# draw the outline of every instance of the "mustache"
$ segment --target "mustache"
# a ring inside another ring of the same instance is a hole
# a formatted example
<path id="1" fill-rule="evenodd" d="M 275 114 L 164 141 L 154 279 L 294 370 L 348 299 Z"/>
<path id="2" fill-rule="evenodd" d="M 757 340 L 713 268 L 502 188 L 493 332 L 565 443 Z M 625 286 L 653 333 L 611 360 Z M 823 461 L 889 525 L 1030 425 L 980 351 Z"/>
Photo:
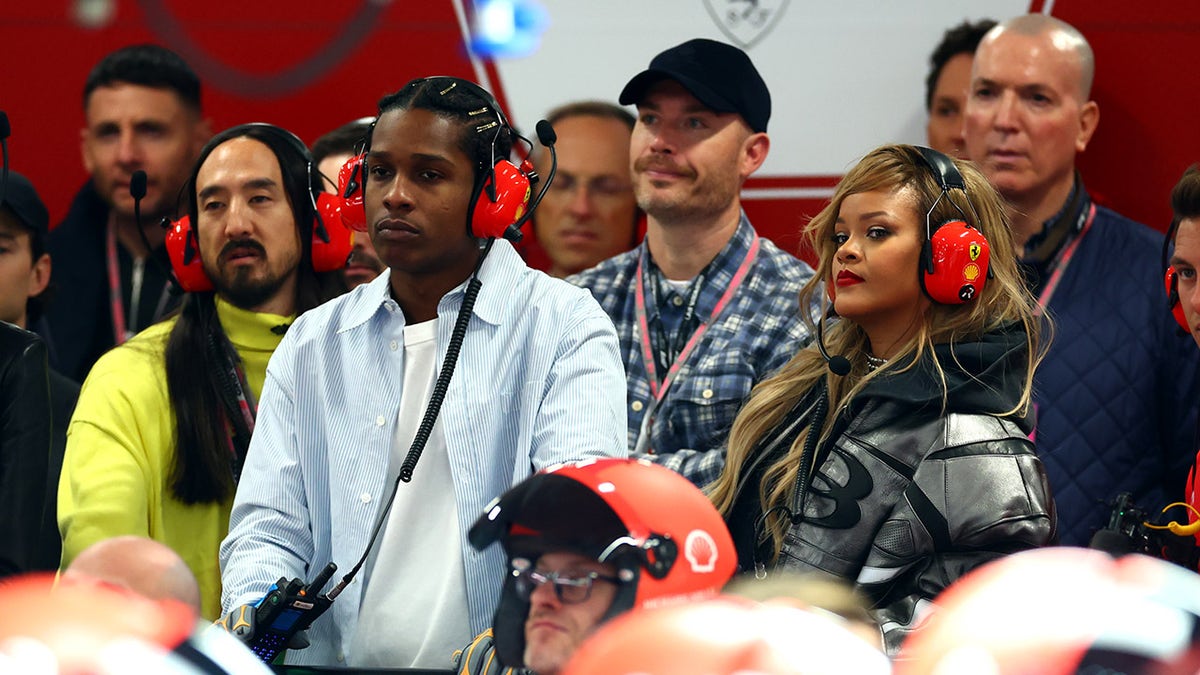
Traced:
<path id="1" fill-rule="evenodd" d="M 695 172 L 688 167 L 679 165 L 670 160 L 660 155 L 652 155 L 639 158 L 634 162 L 634 170 L 641 172 L 652 170 L 661 170 L 681 175 L 690 178 L 695 176 Z"/>
<path id="2" fill-rule="evenodd" d="M 228 242 L 222 249 L 219 255 L 220 260 L 225 260 L 233 251 L 249 249 L 253 250 L 261 256 L 265 258 L 267 254 L 264 246 L 260 243 L 252 239 L 242 239 Z"/>

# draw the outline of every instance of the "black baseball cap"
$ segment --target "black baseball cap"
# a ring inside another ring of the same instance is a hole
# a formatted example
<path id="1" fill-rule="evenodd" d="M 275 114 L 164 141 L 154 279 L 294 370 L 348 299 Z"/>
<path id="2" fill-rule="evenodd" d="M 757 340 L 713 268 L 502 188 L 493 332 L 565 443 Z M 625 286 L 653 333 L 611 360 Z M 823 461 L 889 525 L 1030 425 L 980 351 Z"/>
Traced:
<path id="1" fill-rule="evenodd" d="M 47 209 L 30 181 L 20 173 L 10 172 L 8 176 L 7 187 L 0 203 L 14 214 L 23 226 L 35 232 L 44 235 L 48 233 L 49 217 Z"/>
<path id="2" fill-rule="evenodd" d="M 771 100 L 767 86 L 746 53 L 737 47 L 709 39 L 698 38 L 690 40 L 660 53 L 652 59 L 648 68 L 631 79 L 621 92 L 619 101 L 622 105 L 639 104 L 652 85 L 664 79 L 676 80 L 693 96 L 707 107 L 717 112 L 735 112 L 740 114 L 754 132 L 766 132 L 771 111 Z"/>

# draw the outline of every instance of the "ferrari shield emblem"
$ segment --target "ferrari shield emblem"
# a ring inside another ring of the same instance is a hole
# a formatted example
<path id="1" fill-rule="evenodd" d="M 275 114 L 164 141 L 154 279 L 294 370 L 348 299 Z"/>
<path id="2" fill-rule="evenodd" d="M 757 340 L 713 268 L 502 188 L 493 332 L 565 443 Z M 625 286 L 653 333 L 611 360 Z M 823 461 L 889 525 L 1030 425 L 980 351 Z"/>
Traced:
<path id="1" fill-rule="evenodd" d="M 704 0 L 705 6 L 714 22 L 732 42 L 743 49 L 748 49 L 768 35 L 778 23 L 790 0 Z"/>

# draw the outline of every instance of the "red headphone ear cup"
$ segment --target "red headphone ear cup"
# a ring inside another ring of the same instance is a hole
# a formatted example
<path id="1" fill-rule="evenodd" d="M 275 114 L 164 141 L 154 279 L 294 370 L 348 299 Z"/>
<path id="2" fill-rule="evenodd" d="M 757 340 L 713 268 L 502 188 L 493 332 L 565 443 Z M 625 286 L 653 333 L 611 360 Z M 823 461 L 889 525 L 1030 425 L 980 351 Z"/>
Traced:
<path id="1" fill-rule="evenodd" d="M 214 286 L 204 270 L 197 239 L 188 216 L 183 217 L 170 223 L 166 234 L 165 243 L 172 268 L 179 284 L 185 292 L 204 292 L 214 290 Z"/>
<path id="2" fill-rule="evenodd" d="M 529 179 L 519 168 L 507 160 L 499 160 L 486 180 L 475 203 L 471 221 L 471 234 L 478 238 L 499 238 L 504 236 L 508 227 L 521 218 L 528 206 L 531 196 L 531 187 Z"/>
<path id="3" fill-rule="evenodd" d="M 1169 305 L 1172 315 L 1179 326 L 1185 331 L 1189 332 L 1191 331 L 1181 303 L 1178 291 L 1178 274 L 1176 270 L 1173 266 L 1169 266 L 1166 271 L 1164 279 Z"/>
<path id="4" fill-rule="evenodd" d="M 344 163 L 338 174 L 338 194 L 342 200 L 340 215 L 341 220 L 346 227 L 352 230 L 364 232 L 368 230 L 363 199 L 363 186 L 365 182 L 366 167 L 365 162 L 365 153 L 350 158 Z"/>
<path id="5" fill-rule="evenodd" d="M 334 194 L 323 192 L 317 195 L 317 209 L 318 217 L 314 224 L 312 246 L 312 259 L 314 271 L 327 272 L 344 268 L 353 246 L 353 232 L 345 226 L 341 214 L 345 200 Z"/>
<path id="6" fill-rule="evenodd" d="M 980 295 L 986 282 L 990 259 L 990 246 L 981 232 L 960 220 L 953 220 L 942 224 L 924 245 L 922 260 L 932 260 L 932 271 L 922 265 L 920 272 L 923 288 L 936 303 L 952 305 L 965 303 Z"/>

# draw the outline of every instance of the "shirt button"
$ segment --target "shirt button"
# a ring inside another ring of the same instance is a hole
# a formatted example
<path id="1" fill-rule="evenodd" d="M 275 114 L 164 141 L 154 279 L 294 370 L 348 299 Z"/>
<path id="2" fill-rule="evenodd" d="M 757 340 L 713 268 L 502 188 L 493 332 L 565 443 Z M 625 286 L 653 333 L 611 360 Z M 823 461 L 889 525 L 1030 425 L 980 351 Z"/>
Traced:
<path id="1" fill-rule="evenodd" d="M 393 351 L 397 351 L 398 347 L 398 343 L 396 340 L 392 340 L 389 345 L 392 352 Z"/>
<path id="2" fill-rule="evenodd" d="M 674 296 L 672 299 L 672 303 L 676 306 L 681 306 L 683 303 L 683 298 L 679 296 Z"/>
<path id="3" fill-rule="evenodd" d="M 636 412 L 640 412 L 644 407 L 642 401 L 634 401 L 631 405 L 632 410 Z"/>
<path id="4" fill-rule="evenodd" d="M 710 389 L 704 389 L 701 395 L 705 399 L 711 399 L 713 395 L 713 391 Z"/>
<path id="5" fill-rule="evenodd" d="M 339 662 L 344 662 L 344 654 L 340 651 L 336 656 L 336 660 Z"/>
<path id="6" fill-rule="evenodd" d="M 385 420 L 384 416 L 381 415 L 376 417 L 376 425 L 380 427 L 381 427 L 385 424 L 386 420 Z"/>
<path id="7" fill-rule="evenodd" d="M 362 503 L 366 504 L 370 503 L 371 499 L 371 495 L 368 493 L 364 493 L 359 497 Z"/>

